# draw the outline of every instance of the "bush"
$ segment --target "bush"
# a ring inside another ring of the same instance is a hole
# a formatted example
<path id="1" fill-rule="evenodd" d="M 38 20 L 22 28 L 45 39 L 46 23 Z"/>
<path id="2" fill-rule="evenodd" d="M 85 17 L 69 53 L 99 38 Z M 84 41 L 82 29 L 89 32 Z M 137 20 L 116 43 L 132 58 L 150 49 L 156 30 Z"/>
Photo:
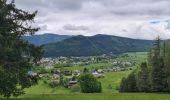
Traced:
<path id="1" fill-rule="evenodd" d="M 97 80 L 92 74 L 84 74 L 80 76 L 79 80 L 81 91 L 81 92 L 86 93 L 98 93 L 102 92 L 102 87 L 100 82 L 98 81 Z"/>
<path id="2" fill-rule="evenodd" d="M 63 80 L 63 84 L 62 85 L 66 88 L 68 88 L 69 79 L 67 78 Z"/>
<path id="3" fill-rule="evenodd" d="M 45 84 L 49 83 L 45 80 L 42 82 Z"/>

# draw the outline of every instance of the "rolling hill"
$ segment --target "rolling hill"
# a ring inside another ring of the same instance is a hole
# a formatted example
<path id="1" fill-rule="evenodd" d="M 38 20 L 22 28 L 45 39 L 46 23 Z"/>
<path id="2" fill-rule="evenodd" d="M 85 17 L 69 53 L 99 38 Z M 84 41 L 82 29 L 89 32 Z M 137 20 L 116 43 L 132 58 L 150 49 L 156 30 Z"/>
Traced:
<path id="1" fill-rule="evenodd" d="M 23 37 L 24 40 L 26 40 L 31 43 L 37 45 L 39 45 L 51 43 L 55 43 L 63 40 L 69 38 L 73 36 L 65 35 L 61 35 L 49 33 L 45 33 L 47 34 L 38 35 L 26 36 Z"/>
<path id="2" fill-rule="evenodd" d="M 50 43 L 45 45 L 45 52 L 44 56 L 46 57 L 50 57 L 67 56 L 92 56 L 104 54 L 111 54 L 109 53 L 117 54 L 127 52 L 143 52 L 148 50 L 152 44 L 152 41 L 150 40 L 143 40 L 135 39 L 120 37 L 116 36 L 104 35 L 98 34 L 100 35 L 90 36 L 83 36 L 81 35 L 72 37 L 56 43 Z"/>

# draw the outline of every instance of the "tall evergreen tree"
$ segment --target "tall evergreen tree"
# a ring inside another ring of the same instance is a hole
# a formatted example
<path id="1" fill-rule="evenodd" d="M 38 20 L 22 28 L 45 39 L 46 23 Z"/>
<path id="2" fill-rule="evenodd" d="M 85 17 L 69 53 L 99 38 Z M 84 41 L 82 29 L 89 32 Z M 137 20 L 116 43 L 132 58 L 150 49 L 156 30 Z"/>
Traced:
<path id="1" fill-rule="evenodd" d="M 138 85 L 138 90 L 141 92 L 148 92 L 149 90 L 149 71 L 147 65 L 147 63 L 145 62 L 143 62 L 140 67 L 140 71 L 138 73 L 138 83 L 137 81 Z"/>
<path id="2" fill-rule="evenodd" d="M 136 77 L 133 71 L 130 75 L 129 73 L 129 76 L 127 78 L 123 78 L 121 83 L 120 86 L 120 90 L 118 91 L 123 92 L 137 92 L 138 91 L 137 86 L 137 82 Z"/>
<path id="3" fill-rule="evenodd" d="M 170 86 L 169 82 L 170 76 L 170 44 L 165 42 L 164 43 L 163 54 L 164 54 L 163 58 L 164 62 L 164 66 L 163 70 L 164 74 L 164 81 L 163 79 L 164 83 L 163 81 L 164 85 L 163 83 L 164 88 L 163 86 L 164 90 L 164 91 L 169 92 L 170 92 Z"/>
<path id="4" fill-rule="evenodd" d="M 123 77 L 120 84 L 119 92 L 127 92 L 128 91 L 128 87 L 127 89 L 128 85 L 125 77 Z"/>
<path id="5" fill-rule="evenodd" d="M 24 88 L 27 88 L 36 83 L 38 81 L 32 80 L 33 78 L 28 75 L 28 71 L 32 69 L 33 64 L 35 64 L 39 61 L 41 57 L 43 52 L 42 50 L 42 46 L 35 46 L 22 39 L 23 34 L 24 35 L 31 35 L 35 33 L 40 28 L 34 28 L 32 27 L 32 23 L 34 23 L 34 17 L 36 16 L 37 12 L 38 11 L 31 13 L 24 11 L 21 9 L 16 8 L 13 0 L 11 3 L 7 3 L 6 0 L 0 0 L 0 94 L 5 96 L 6 97 L 10 97 L 11 95 L 16 96 L 17 96 L 24 93 Z"/>
<path id="6" fill-rule="evenodd" d="M 163 73 L 164 75 L 163 70 L 164 64 L 163 60 L 161 56 L 161 41 L 159 37 L 155 40 L 154 44 L 153 53 L 153 54 L 152 58 L 150 58 L 152 62 L 151 66 L 152 65 L 151 77 L 151 81 L 152 91 L 155 92 L 161 92 L 163 88 Z"/>
<path id="7" fill-rule="evenodd" d="M 132 73 L 128 76 L 127 81 L 128 86 L 127 89 L 128 87 L 128 92 L 137 92 L 138 91 L 137 86 L 137 82 L 136 77 L 134 73 L 135 72 Z"/>
<path id="8" fill-rule="evenodd" d="M 160 40 L 159 36 L 154 42 L 153 48 L 149 51 L 148 56 L 148 68 L 146 63 L 142 63 L 140 68 L 137 73 L 138 73 L 137 80 L 137 85 L 138 91 L 143 92 L 170 92 L 170 44 L 167 43 L 167 42 Z M 127 79 L 123 78 L 120 86 L 120 93 L 121 91 L 126 92 L 132 92 L 133 88 L 132 85 L 133 83 L 135 87 L 135 78 L 133 74 L 131 74 L 126 78 Z"/>

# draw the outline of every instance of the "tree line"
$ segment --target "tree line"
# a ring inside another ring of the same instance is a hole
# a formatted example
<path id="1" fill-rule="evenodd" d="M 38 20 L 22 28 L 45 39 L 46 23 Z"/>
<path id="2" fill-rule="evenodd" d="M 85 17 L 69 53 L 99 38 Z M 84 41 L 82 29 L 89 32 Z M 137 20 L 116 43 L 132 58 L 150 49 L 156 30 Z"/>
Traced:
<path id="1" fill-rule="evenodd" d="M 141 63 L 140 67 L 138 68 L 129 75 L 128 76 L 127 78 L 124 77 L 121 82 L 119 91 L 122 92 L 170 92 L 170 45 L 167 41 L 163 41 L 158 37 L 153 43 L 153 45 L 151 49 L 149 50 L 148 54 L 148 58 L 146 62 Z"/>

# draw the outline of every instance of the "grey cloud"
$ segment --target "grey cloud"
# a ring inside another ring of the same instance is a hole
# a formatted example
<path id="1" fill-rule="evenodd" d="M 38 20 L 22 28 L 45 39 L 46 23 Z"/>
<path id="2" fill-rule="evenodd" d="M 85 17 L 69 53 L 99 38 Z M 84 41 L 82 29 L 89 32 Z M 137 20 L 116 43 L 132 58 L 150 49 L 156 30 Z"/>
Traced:
<path id="1" fill-rule="evenodd" d="M 69 24 L 67 24 L 63 26 L 63 29 L 73 31 L 86 31 L 90 29 L 86 26 L 77 26 Z"/>
<path id="2" fill-rule="evenodd" d="M 40 13 L 51 12 L 55 12 L 59 10 L 61 11 L 59 12 L 66 11 L 64 10 L 69 11 L 75 12 L 73 11 L 77 10 L 81 11 L 81 9 L 84 3 L 92 2 L 95 3 L 99 3 L 108 11 L 116 15 L 143 15 L 141 14 L 148 15 L 166 15 L 166 14 L 170 15 L 170 8 L 169 10 L 170 1 L 168 0 L 16 0 L 17 5 L 18 5 L 26 9 L 36 9 L 40 10 Z M 98 10 L 100 11 L 100 7 Z M 41 10 L 42 9 L 44 10 Z"/>
<path id="3" fill-rule="evenodd" d="M 168 7 L 170 5 L 170 1 L 161 1 L 157 2 L 159 1 L 155 2 L 154 1 L 152 2 L 142 2 L 144 3 L 140 2 L 132 3 L 127 5 L 121 6 L 112 10 L 112 13 L 120 15 L 129 15 L 127 16 L 132 15 L 130 16 L 137 15 L 142 15 L 140 16 L 147 15 L 153 16 L 157 15 L 159 16 L 160 15 L 170 15 L 170 11 Z"/>
<path id="4" fill-rule="evenodd" d="M 54 10 L 54 8 L 63 9 L 61 10 L 66 9 L 70 10 L 73 9 L 79 9 L 81 8 L 81 4 L 84 2 L 88 1 L 90 0 L 15 0 L 16 3 L 21 6 L 26 6 L 31 8 L 32 7 L 41 7 L 48 8 L 52 7 L 53 9 L 50 10 Z"/>
<path id="5" fill-rule="evenodd" d="M 148 33 L 152 33 L 149 31 L 153 31 L 154 34 L 156 32 L 152 30 L 153 29 L 147 28 L 149 25 L 143 25 L 147 27 L 142 27 L 138 23 L 138 22 L 142 23 L 149 22 L 153 19 L 169 19 L 170 13 L 169 4 L 170 6 L 170 0 L 15 0 L 16 2 L 16 6 L 20 8 L 24 9 L 28 11 L 33 11 L 38 10 L 38 15 L 36 18 L 37 26 L 41 26 L 42 30 L 41 31 L 49 30 L 50 32 L 59 33 L 78 34 L 76 33 L 82 34 L 89 33 L 89 35 L 96 33 L 96 34 L 105 33 L 115 35 L 127 36 L 131 37 L 135 37 L 137 32 L 141 31 L 141 33 L 146 33 L 143 35 L 139 35 L 139 38 L 146 38 L 146 37 L 150 38 L 153 36 Z M 161 34 L 168 34 L 168 32 L 164 31 L 160 28 L 161 29 L 157 29 L 164 32 Z M 133 25 L 129 24 L 131 23 L 135 23 Z M 170 38 L 170 35 L 166 35 L 169 36 Z M 155 22 L 151 23 L 152 24 Z M 70 23 L 72 24 L 67 24 Z"/>

